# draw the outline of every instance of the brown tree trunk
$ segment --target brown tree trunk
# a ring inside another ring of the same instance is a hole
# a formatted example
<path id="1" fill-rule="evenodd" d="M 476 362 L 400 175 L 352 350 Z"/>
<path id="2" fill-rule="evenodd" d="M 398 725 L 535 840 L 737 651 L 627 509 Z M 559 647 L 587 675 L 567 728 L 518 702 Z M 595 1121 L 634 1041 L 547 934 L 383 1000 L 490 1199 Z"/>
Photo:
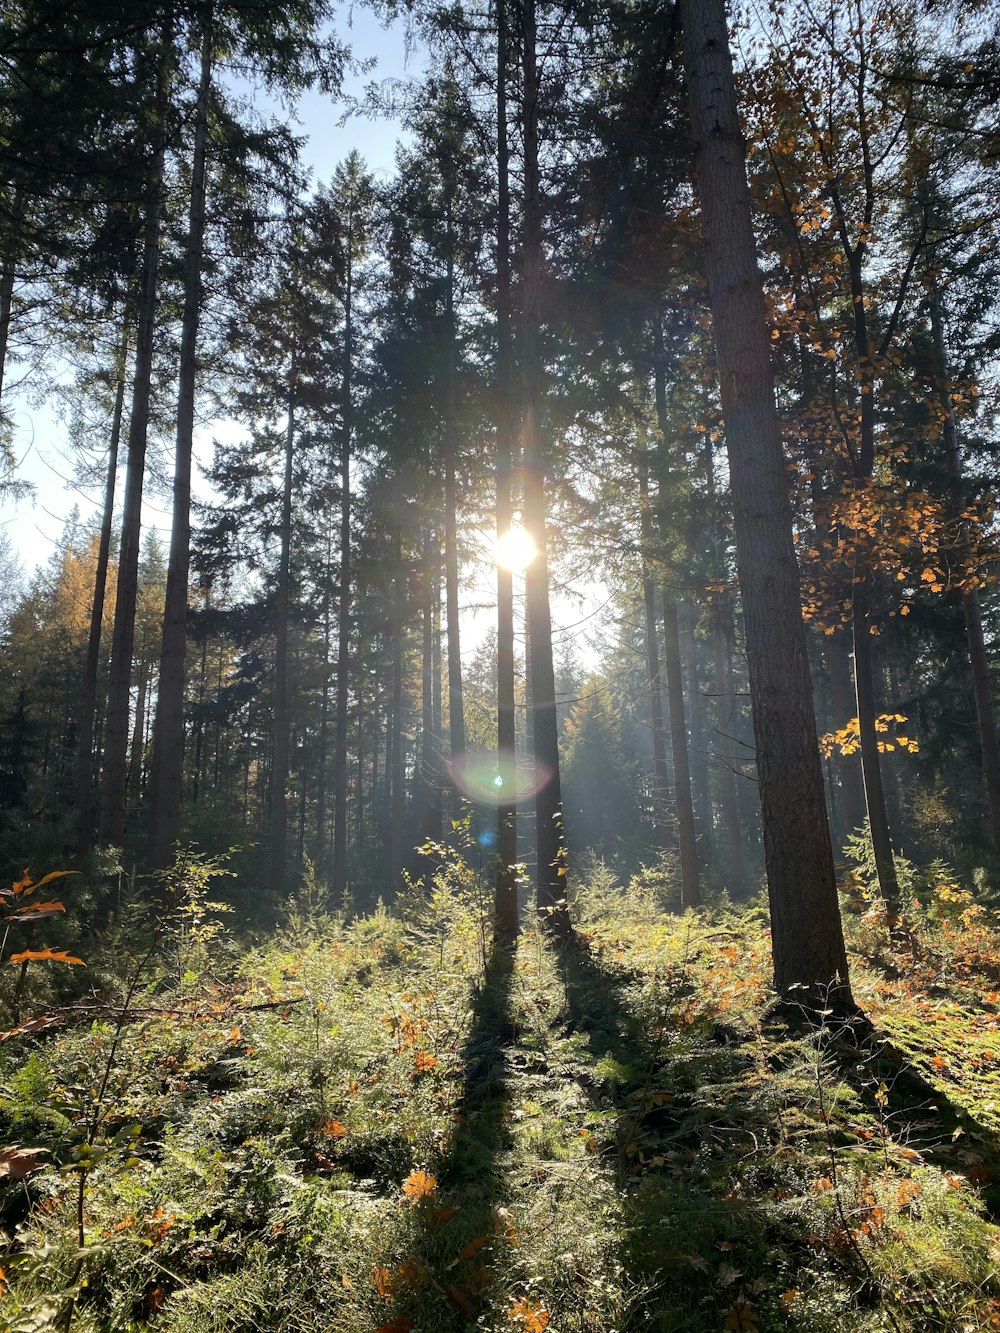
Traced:
<path id="1" fill-rule="evenodd" d="M 186 671 L 192 456 L 197 372 L 197 339 L 202 300 L 202 271 L 206 205 L 206 173 L 208 126 L 208 105 L 212 76 L 212 26 L 209 19 L 202 37 L 201 64 L 195 125 L 181 336 L 172 521 L 150 776 L 150 823 L 148 862 L 154 870 L 169 866 L 180 831 L 184 744 L 184 700 Z"/>
<path id="2" fill-rule="evenodd" d="M 165 31 L 158 66 L 151 157 L 144 190 L 143 254 L 140 273 L 137 335 L 117 583 L 105 733 L 99 836 L 102 845 L 121 845 L 125 828 L 127 755 L 141 529 L 141 509 L 150 403 L 163 187 L 165 139 L 164 127 L 168 89 L 168 64 L 172 39 Z"/>
<path id="3" fill-rule="evenodd" d="M 2 394 L 12 315 L 14 285 L 17 271 L 17 262 L 24 217 L 24 188 L 19 185 L 15 191 L 11 209 L 11 229 L 0 270 L 0 399 Z"/>
<path id="4" fill-rule="evenodd" d="M 390 882 L 393 892 L 398 888 L 403 868 L 403 824 L 405 809 L 403 782 L 404 767 L 403 720 L 403 642 L 404 632 L 405 570 L 403 565 L 400 534 L 397 529 L 395 536 L 394 600 L 392 631 L 392 672 L 390 726 L 388 763 L 389 805 Z"/>
<path id="5" fill-rule="evenodd" d="M 687 727 L 684 709 L 683 673 L 678 616 L 674 590 L 665 585 L 662 590 L 664 630 L 664 660 L 674 786 L 674 804 L 681 869 L 683 906 L 692 908 L 700 903 L 696 834 L 691 786 Z M 659 430 L 658 463 L 661 510 L 661 528 L 665 528 L 670 474 L 667 435 L 668 430 L 666 376 L 658 332 L 656 353 L 654 357 L 654 393 Z"/>
<path id="6" fill-rule="evenodd" d="M 856 714 L 856 696 L 851 679 L 849 636 L 842 629 L 827 640 L 826 656 L 830 681 L 830 696 L 834 729 L 843 728 Z M 864 824 L 866 815 L 860 762 L 856 754 L 840 756 L 837 766 L 842 800 L 844 833 L 847 837 Z"/>
<path id="7" fill-rule="evenodd" d="M 449 735 L 451 759 L 460 759 L 466 749 L 460 631 L 458 537 L 457 526 L 456 463 L 457 444 L 456 397 L 456 327 L 454 307 L 454 283 L 453 232 L 449 200 L 447 227 L 448 233 L 446 333 L 446 383 L 444 413 L 444 493 L 445 515 L 445 565 L 448 662 Z"/>
<path id="8" fill-rule="evenodd" d="M 740 126 L 723 0 L 680 0 L 696 171 L 732 486 L 738 568 L 744 608 L 773 942 L 775 984 L 781 993 L 801 985 L 813 1001 L 825 1004 L 834 986 L 841 1005 L 852 1004 L 825 802 L 793 537 L 786 467 L 775 403 L 768 328 L 752 225 L 744 140 Z"/>
<path id="9" fill-rule="evenodd" d="M 497 157 L 498 191 L 497 237 L 496 482 L 496 521 L 498 538 L 509 532 L 513 520 L 512 485 L 514 443 L 511 371 L 512 351 L 511 328 L 510 215 L 509 148 L 507 114 L 508 41 L 507 0 L 496 0 L 497 42 Z M 497 867 L 495 889 L 495 931 L 498 939 L 514 939 L 519 928 L 517 892 L 516 735 L 513 571 L 497 564 L 497 656 L 498 774 L 507 781 L 501 788 L 497 825 Z"/>
<path id="10" fill-rule="evenodd" d="M 97 697 L 100 668 L 100 653 L 109 564 L 118 460 L 123 418 L 128 341 L 126 329 L 118 356 L 116 392 L 113 411 L 105 489 L 89 633 L 79 717 L 75 807 L 77 826 L 76 847 L 81 853 L 89 848 L 92 836 L 92 790 L 94 778 L 93 745 L 97 719 Z"/>
<path id="11" fill-rule="evenodd" d="M 293 469 L 297 381 L 297 351 L 293 340 L 289 378 L 288 415 L 284 456 L 279 565 L 275 612 L 275 658 L 273 696 L 273 736 L 269 799 L 269 839 L 271 888 L 277 895 L 283 894 L 286 886 L 288 821 L 287 794 L 289 767 L 290 724 L 288 679 Z"/>
<path id="12" fill-rule="evenodd" d="M 720 824 L 725 838 L 727 863 L 724 883 L 734 897 L 741 898 L 747 893 L 747 880 L 737 784 L 738 779 L 736 744 L 733 738 L 734 722 L 730 646 L 727 623 L 715 625 L 713 640 L 713 671 L 715 682 L 715 723 L 719 752 L 719 802 Z M 724 606 L 722 614 L 728 620 L 728 606 Z"/>
<path id="13" fill-rule="evenodd" d="M 1000 860 L 1000 755 L 995 708 L 984 636 L 979 593 L 974 587 L 962 593 L 962 603 L 979 732 L 983 772 L 987 795 L 994 853 Z M 950 373 L 939 296 L 935 288 L 931 301 L 931 318 L 943 415 L 943 440 L 955 507 L 960 513 L 966 508 L 961 447 L 955 410 L 950 394 Z M 964 535 L 968 539 L 968 525 L 964 525 Z"/>
<path id="14" fill-rule="evenodd" d="M 683 681 L 677 608 L 668 589 L 663 590 L 664 655 L 674 777 L 675 801 L 682 884 L 682 906 L 688 908 L 699 907 L 701 900 L 697 861 L 696 836 L 688 759 L 688 737 L 684 710 Z"/>
<path id="15" fill-rule="evenodd" d="M 661 678 L 657 627 L 655 586 L 650 565 L 653 540 L 653 524 L 649 498 L 648 467 L 645 455 L 641 455 L 639 462 L 639 486 L 642 587 L 643 595 L 647 685 L 650 711 L 651 743 L 653 767 L 652 804 L 658 851 L 666 851 L 675 845 L 674 831 L 669 816 L 669 780 L 667 767 Z"/>
<path id="16" fill-rule="evenodd" d="M 540 338 L 540 293 L 542 254 L 541 213 L 538 155 L 538 116 L 539 82 L 537 67 L 534 0 L 525 0 L 522 10 L 524 186 L 523 285 L 523 385 L 522 436 L 525 526 L 538 551 L 525 574 L 527 631 L 531 646 L 531 713 L 534 761 L 539 770 L 536 800 L 536 901 L 544 926 L 558 935 L 568 935 L 570 922 L 566 898 L 566 851 L 563 839 L 557 717 L 554 680 L 546 535 L 545 463 L 541 446 L 539 418 L 542 400 Z"/>
<path id="17" fill-rule="evenodd" d="M 351 465 L 353 421 L 353 233 L 354 217 L 352 208 L 348 218 L 346 267 L 344 297 L 344 356 L 342 372 L 342 425 L 340 537 L 340 590 L 338 610 L 338 643 L 334 780 L 334 844 L 332 889 L 335 903 L 339 905 L 348 903 L 347 858 L 348 826 L 348 750 L 350 629 L 352 568 L 351 555 Z"/>

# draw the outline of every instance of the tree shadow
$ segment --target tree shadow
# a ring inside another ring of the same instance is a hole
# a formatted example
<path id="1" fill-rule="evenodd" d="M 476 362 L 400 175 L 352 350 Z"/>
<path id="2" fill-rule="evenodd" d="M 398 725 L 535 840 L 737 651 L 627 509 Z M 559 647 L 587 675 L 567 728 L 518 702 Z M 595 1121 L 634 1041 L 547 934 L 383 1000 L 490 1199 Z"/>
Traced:
<path id="1" fill-rule="evenodd" d="M 493 1281 L 493 1269 L 508 1242 L 509 1224 L 505 1204 L 510 1192 L 508 1160 L 513 1144 L 509 1120 L 510 1051 L 518 1035 L 513 1016 L 514 949 L 497 943 L 489 956 L 482 981 L 472 994 L 469 1029 L 460 1054 L 463 1073 L 453 1131 L 422 1177 L 414 1182 L 403 1220 L 394 1233 L 391 1249 L 375 1272 L 375 1286 L 387 1299 L 386 1329 L 401 1333 L 417 1327 L 457 1333 L 475 1327 Z"/>
<path id="2" fill-rule="evenodd" d="M 900 1163 L 898 1147 L 945 1168 L 956 1160 L 951 1131 L 962 1120 L 971 1134 L 967 1118 L 865 1026 L 797 1034 L 772 1016 L 761 1032 L 739 1014 L 688 1018 L 701 1008 L 683 970 L 661 976 L 640 997 L 639 976 L 607 963 L 581 941 L 560 951 L 567 1030 L 585 1035 L 597 1074 L 588 1092 L 595 1111 L 604 1113 L 607 1132 L 594 1146 L 615 1174 L 620 1204 L 619 1259 L 632 1287 L 630 1318 L 622 1326 L 657 1333 L 698 1333 L 725 1328 L 787 1327 L 781 1293 L 799 1288 L 803 1273 L 833 1269 L 861 1307 L 875 1307 L 886 1293 L 866 1250 L 878 1204 L 865 1202 L 866 1169 L 874 1180 L 884 1162 Z M 916 1274 L 908 1308 L 927 1313 L 929 1327 L 939 1327 L 933 1285 Z"/>

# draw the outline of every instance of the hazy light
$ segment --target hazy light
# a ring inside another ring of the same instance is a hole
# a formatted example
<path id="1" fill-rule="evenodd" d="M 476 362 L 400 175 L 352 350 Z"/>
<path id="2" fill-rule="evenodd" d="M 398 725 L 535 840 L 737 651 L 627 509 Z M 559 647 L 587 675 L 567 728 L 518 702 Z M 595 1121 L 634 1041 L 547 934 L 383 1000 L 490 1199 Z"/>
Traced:
<path id="1" fill-rule="evenodd" d="M 513 572 L 524 570 L 528 566 L 538 553 L 536 545 L 532 537 L 523 527 L 515 526 L 497 538 L 495 545 L 495 560 L 498 565 Z"/>
<path id="2" fill-rule="evenodd" d="M 477 803 L 495 806 L 520 802 L 533 796 L 549 781 L 551 774 L 546 767 L 527 758 L 485 751 L 466 753 L 448 760 L 446 768 L 452 780 L 463 795 Z"/>

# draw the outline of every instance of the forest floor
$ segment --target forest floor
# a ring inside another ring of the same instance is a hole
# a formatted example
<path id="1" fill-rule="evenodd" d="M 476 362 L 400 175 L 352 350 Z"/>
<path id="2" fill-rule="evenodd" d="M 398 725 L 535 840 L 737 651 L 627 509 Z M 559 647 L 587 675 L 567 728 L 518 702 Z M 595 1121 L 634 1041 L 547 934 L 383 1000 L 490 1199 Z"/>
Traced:
<path id="1" fill-rule="evenodd" d="M 8 1236 L 0 1319 L 8 1329 L 166 1330 L 199 1333 L 319 1329 L 339 1333 L 575 1333 L 668 1333 L 1000 1329 L 1000 945 L 992 920 L 953 884 L 935 885 L 904 955 L 890 949 L 876 915 L 851 917 L 855 989 L 874 1031 L 828 1019 L 820 1029 L 789 1025 L 768 994 L 768 935 L 760 909 L 664 915 L 640 895 L 609 895 L 582 915 L 579 943 L 556 953 L 529 919 L 514 953 L 490 952 L 477 907 L 459 884 L 445 882 L 397 916 L 381 911 L 348 924 L 296 910 L 280 935 L 249 949 L 234 943 L 197 899 L 150 954 L 129 941 L 128 920 L 88 958 L 92 989 L 82 998 L 34 995 L 36 1018 L 0 1046 L 1 1206 Z M 31 965 L 44 989 L 59 965 Z"/>

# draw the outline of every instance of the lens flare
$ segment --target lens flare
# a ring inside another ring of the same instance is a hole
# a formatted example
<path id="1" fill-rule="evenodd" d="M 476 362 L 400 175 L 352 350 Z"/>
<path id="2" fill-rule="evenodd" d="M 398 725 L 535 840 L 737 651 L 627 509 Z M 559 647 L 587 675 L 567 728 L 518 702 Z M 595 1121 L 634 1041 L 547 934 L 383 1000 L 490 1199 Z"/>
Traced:
<path id="1" fill-rule="evenodd" d="M 532 798 L 552 777 L 547 767 L 527 758 L 516 758 L 512 755 L 486 751 L 464 753 L 448 761 L 446 768 L 451 779 L 466 798 L 481 804 L 495 806 L 512 804 Z"/>
<path id="2" fill-rule="evenodd" d="M 495 540 L 495 562 L 502 567 L 513 572 L 522 571 L 528 566 L 538 553 L 537 547 L 531 535 L 522 527 L 514 526 Z"/>

